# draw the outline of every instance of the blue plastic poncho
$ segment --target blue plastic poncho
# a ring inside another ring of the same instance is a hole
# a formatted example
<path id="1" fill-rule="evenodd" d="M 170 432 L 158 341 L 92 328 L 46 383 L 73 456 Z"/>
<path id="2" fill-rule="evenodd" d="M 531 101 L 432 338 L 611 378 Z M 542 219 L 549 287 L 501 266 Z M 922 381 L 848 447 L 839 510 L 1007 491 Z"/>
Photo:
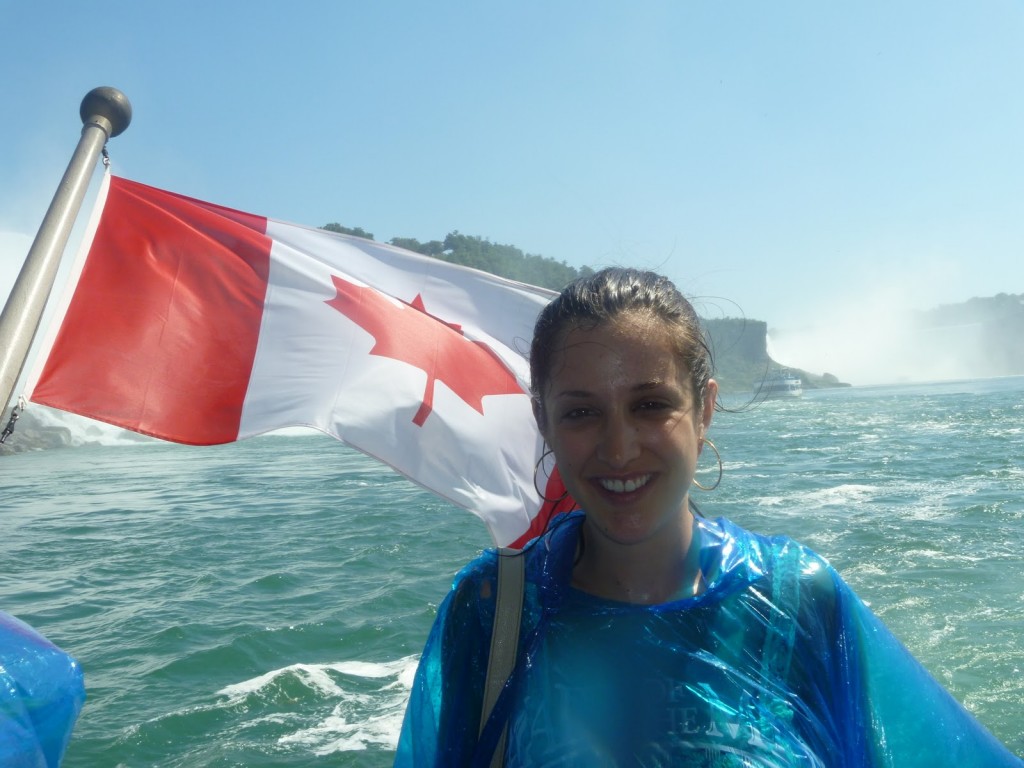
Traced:
<path id="1" fill-rule="evenodd" d="M 71 737 L 72 730 L 85 699 L 83 675 L 77 662 L 28 625 L 13 616 L 0 612 L 0 764 L 6 768 L 54 768 L 58 766 Z"/>
<path id="2" fill-rule="evenodd" d="M 643 606 L 613 602 L 572 589 L 570 579 L 582 513 L 560 517 L 549 532 L 526 547 L 526 589 L 517 666 L 478 742 L 479 718 L 494 609 L 496 553 L 491 549 L 463 569 L 440 609 L 416 674 L 394 765 L 441 768 L 486 764 L 505 722 L 509 727 L 507 765 L 512 766 L 715 766 L 839 766 L 911 768 L 1024 766 L 968 713 L 921 666 L 821 557 L 787 538 L 756 536 L 724 520 L 699 519 L 702 569 L 708 586 L 700 596 L 660 605 Z"/>

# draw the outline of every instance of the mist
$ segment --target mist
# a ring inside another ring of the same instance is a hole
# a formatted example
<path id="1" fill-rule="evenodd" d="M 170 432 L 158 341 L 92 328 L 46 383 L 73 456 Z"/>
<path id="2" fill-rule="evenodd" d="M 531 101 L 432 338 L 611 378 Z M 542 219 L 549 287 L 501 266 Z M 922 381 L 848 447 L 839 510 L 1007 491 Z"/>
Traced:
<path id="1" fill-rule="evenodd" d="M 781 364 L 818 374 L 829 373 L 854 386 L 980 378 L 1021 373 L 1024 360 L 1013 360 L 998 335 L 999 329 L 982 322 L 939 326 L 927 324 L 924 312 L 901 305 L 899 297 L 889 296 L 872 300 L 866 297 L 855 305 L 839 304 L 817 322 L 796 328 L 770 328 L 768 336 L 768 355 Z"/>

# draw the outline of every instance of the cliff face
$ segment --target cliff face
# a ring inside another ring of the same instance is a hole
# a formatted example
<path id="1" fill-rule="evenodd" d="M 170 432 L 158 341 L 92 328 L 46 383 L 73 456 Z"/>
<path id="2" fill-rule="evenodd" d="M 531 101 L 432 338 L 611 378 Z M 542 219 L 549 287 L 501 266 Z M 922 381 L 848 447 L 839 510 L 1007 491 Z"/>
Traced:
<path id="1" fill-rule="evenodd" d="M 705 320 L 705 327 L 712 341 L 712 352 L 718 362 L 741 360 L 754 364 L 765 365 L 769 360 L 766 343 L 767 335 L 767 323 L 763 321 L 732 318 Z"/>
<path id="2" fill-rule="evenodd" d="M 73 414 L 63 412 L 31 402 L 16 422 L 14 430 L 5 443 L 0 444 L 0 456 L 11 454 L 47 449 L 93 445 L 122 445 L 132 443 L 153 442 L 154 438 L 127 431 Z"/>
<path id="3" fill-rule="evenodd" d="M 35 406 L 32 406 L 19 416 L 14 425 L 14 430 L 7 438 L 6 442 L 0 444 L 0 455 L 71 446 L 73 442 L 71 430 L 66 427 L 49 425 L 39 420 L 35 412 Z"/>
<path id="4" fill-rule="evenodd" d="M 715 377 L 722 392 L 737 392 L 750 391 L 754 380 L 763 377 L 772 364 L 767 352 L 767 324 L 762 321 L 730 318 L 703 321 L 714 361 Z"/>
<path id="5" fill-rule="evenodd" d="M 729 393 L 751 392 L 754 382 L 763 379 L 768 371 L 784 368 L 770 357 L 767 350 L 767 323 L 763 321 L 737 318 L 703 320 L 709 340 L 715 366 L 715 377 L 722 392 Z M 830 374 L 819 375 L 798 369 L 786 368 L 800 377 L 806 389 L 848 386 Z"/>

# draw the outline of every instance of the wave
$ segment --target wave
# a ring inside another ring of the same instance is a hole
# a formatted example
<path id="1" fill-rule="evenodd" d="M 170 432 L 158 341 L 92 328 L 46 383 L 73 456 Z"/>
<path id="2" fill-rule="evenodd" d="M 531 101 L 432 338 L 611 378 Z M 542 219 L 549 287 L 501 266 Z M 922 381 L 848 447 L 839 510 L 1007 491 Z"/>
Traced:
<path id="1" fill-rule="evenodd" d="M 342 765 L 362 764 L 365 756 L 381 757 L 388 760 L 396 748 L 419 656 L 412 655 L 389 662 L 346 661 L 320 664 L 295 663 L 222 688 L 201 703 L 184 706 L 123 728 L 114 745 L 114 751 L 146 752 L 171 742 L 180 746 L 178 755 L 164 763 L 169 768 L 191 768 L 202 765 L 268 765 L 293 764 L 298 760 L 335 755 Z"/>
<path id="2" fill-rule="evenodd" d="M 278 737 L 277 743 L 282 746 L 300 747 L 320 757 L 338 752 L 361 751 L 376 747 L 393 750 L 397 745 L 405 709 L 419 657 L 413 655 L 383 663 L 352 661 L 323 664 L 293 664 L 221 689 L 217 695 L 226 697 L 221 706 L 228 707 L 265 708 L 283 696 L 287 699 L 310 698 L 335 702 L 330 712 L 319 717 L 319 721 Z"/>

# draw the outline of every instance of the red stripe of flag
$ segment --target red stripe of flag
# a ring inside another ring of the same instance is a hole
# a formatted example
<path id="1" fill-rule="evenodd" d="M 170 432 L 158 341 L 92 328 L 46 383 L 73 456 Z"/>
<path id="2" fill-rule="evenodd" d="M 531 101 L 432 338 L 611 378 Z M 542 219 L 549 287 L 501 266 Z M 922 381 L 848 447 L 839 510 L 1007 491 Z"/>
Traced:
<path id="1" fill-rule="evenodd" d="M 257 345 L 269 270 L 271 240 L 265 236 L 266 219 L 114 177 L 111 181 L 106 204 L 74 295 L 32 399 L 37 402 L 66 409 L 73 402 L 77 413 L 135 431 L 187 443 L 211 444 L 235 441 Z M 202 399 L 179 396 L 200 390 Z"/>

